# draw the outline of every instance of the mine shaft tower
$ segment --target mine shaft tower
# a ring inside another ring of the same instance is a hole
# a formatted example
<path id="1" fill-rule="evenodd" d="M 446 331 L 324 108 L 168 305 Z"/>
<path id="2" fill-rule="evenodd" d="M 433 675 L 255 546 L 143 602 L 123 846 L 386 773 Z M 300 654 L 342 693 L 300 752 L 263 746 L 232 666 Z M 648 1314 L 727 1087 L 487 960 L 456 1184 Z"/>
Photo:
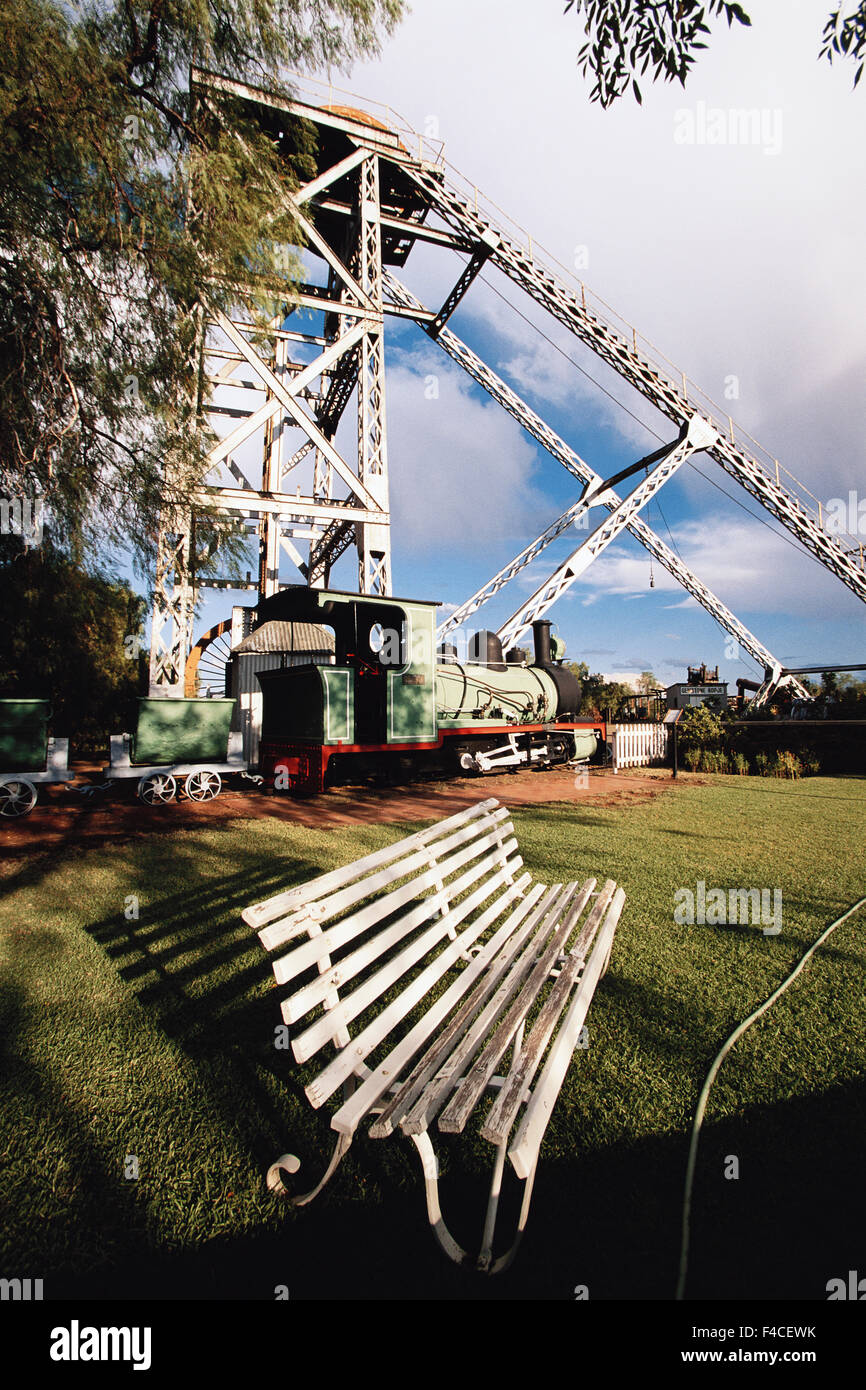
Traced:
<path id="1" fill-rule="evenodd" d="M 204 325 L 201 344 L 204 410 L 220 441 L 210 450 L 201 501 L 259 535 L 259 573 L 245 584 L 263 598 L 278 592 L 281 557 L 287 556 L 310 586 L 328 587 L 333 564 L 350 548 L 356 549 L 359 593 L 388 595 L 392 592 L 384 349 L 386 318 L 413 320 L 581 484 L 573 505 L 440 626 L 439 639 L 463 622 L 593 507 L 609 514 L 499 630 L 506 645 L 513 644 L 626 528 L 776 681 L 781 664 L 638 515 L 642 507 L 694 452 L 705 451 L 861 599 L 866 600 L 866 565 L 860 539 L 827 533 L 818 500 L 623 320 L 534 246 L 531 239 L 446 167 L 441 148 L 412 133 L 391 111 L 385 121 L 320 89 L 311 96 L 276 94 L 196 69 L 190 75 L 194 98 L 205 103 L 224 94 L 241 101 L 276 141 L 299 119 L 313 123 L 318 148 L 316 176 L 286 198 L 311 254 L 325 267 L 325 282 L 287 288 L 286 302 L 263 334 L 241 310 L 236 318 L 217 311 Z M 605 480 L 448 327 L 448 320 L 485 266 L 501 272 L 594 352 L 668 419 L 676 432 L 669 445 Z M 231 626 L 225 621 L 199 641 L 190 660 L 196 576 L 190 573 L 195 517 L 167 520 L 160 538 L 151 647 L 151 692 L 168 695 L 195 693 L 196 653 Z M 418 241 L 462 258 L 453 286 L 439 307 L 426 307 L 405 287 L 397 274 Z M 613 486 L 641 470 L 648 476 L 624 499 Z M 237 580 L 216 578 L 198 585 L 238 589 Z M 351 430 L 349 406 L 354 399 L 356 428 Z M 796 693 L 805 693 L 793 677 L 785 677 Z M 301 78 L 294 93 L 311 85 Z"/>

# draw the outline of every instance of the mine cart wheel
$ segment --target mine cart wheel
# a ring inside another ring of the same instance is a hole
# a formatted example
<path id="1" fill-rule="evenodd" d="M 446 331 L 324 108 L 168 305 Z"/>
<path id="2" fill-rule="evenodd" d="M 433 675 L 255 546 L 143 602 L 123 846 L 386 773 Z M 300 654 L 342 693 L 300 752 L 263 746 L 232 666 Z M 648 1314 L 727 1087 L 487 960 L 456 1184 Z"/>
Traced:
<path id="1" fill-rule="evenodd" d="M 177 789 L 177 782 L 172 774 L 155 773 L 141 778 L 137 789 L 139 798 L 148 805 L 164 804 L 172 801 L 175 797 Z"/>
<path id="2" fill-rule="evenodd" d="M 215 798 L 219 795 L 222 787 L 222 781 L 219 773 L 209 769 L 188 774 L 185 781 L 185 790 L 187 797 L 194 801 L 200 802 Z"/>
<path id="3" fill-rule="evenodd" d="M 37 800 L 37 790 L 33 783 L 25 778 L 20 777 L 0 780 L 0 816 L 11 818 L 21 817 L 29 813 L 35 805 Z"/>

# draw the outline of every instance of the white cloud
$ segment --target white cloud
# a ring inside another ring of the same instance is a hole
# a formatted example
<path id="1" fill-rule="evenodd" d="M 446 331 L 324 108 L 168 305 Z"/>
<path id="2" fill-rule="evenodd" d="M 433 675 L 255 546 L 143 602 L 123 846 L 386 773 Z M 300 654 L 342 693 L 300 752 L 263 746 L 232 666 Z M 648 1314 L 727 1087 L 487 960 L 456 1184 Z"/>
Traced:
<path id="1" fill-rule="evenodd" d="M 537 460 L 535 451 L 512 419 L 494 402 L 480 399 L 472 392 L 470 379 L 431 346 L 396 354 L 387 380 L 387 404 L 392 520 L 403 545 L 424 553 L 464 551 L 511 541 L 514 554 L 522 547 L 528 520 L 549 515 L 551 508 L 536 483 Z"/>
<path id="2" fill-rule="evenodd" d="M 860 93 L 851 93 L 851 64 L 816 61 L 828 0 L 762 0 L 749 30 L 714 19 L 710 39 L 684 90 L 677 84 L 643 83 L 643 106 L 625 99 L 606 112 L 588 101 L 588 84 L 575 65 L 582 26 L 559 5 L 527 7 L 513 0 L 415 0 L 412 12 L 385 47 L 381 60 L 356 67 L 350 86 L 395 105 L 418 130 L 435 117 L 450 160 L 526 229 L 536 247 L 543 244 L 594 291 L 619 311 L 777 456 L 788 445 L 808 484 L 818 481 L 830 453 L 843 479 L 862 457 L 862 376 L 838 419 L 851 369 L 866 359 L 862 305 L 866 284 L 860 244 L 865 188 Z M 704 106 L 780 113 L 781 149 L 771 158 L 759 144 L 683 145 L 675 140 L 679 111 Z M 567 388 L 541 348 L 509 353 L 514 366 L 539 367 L 535 388 L 560 398 Z M 804 435 L 816 447 L 833 430 L 834 450 L 797 449 Z M 739 379 L 739 399 L 725 401 L 725 384 L 732 375 Z M 495 276 L 531 317 L 531 301 Z M 477 284 L 466 299 L 467 310 L 483 289 Z"/>

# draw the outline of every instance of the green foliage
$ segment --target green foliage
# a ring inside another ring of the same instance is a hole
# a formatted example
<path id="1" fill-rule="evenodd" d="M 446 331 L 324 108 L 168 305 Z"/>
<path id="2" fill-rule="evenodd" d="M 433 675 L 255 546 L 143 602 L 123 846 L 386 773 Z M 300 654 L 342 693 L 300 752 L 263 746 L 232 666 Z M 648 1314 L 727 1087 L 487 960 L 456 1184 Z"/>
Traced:
<path id="1" fill-rule="evenodd" d="M 51 731 L 73 738 L 76 752 L 105 753 L 108 733 L 119 731 L 134 713 L 136 695 L 147 692 L 147 653 L 141 641 L 145 602 L 125 584 L 98 570 L 85 571 L 57 552 L 46 537 L 41 547 L 26 550 L 6 541 L 0 554 L 0 582 L 4 598 L 0 613 L 0 648 L 5 656 L 0 671 L 0 696 L 50 699 L 52 707 Z"/>
<path id="2" fill-rule="evenodd" d="M 795 779 L 802 775 L 802 765 L 799 758 L 792 752 L 788 750 L 779 750 L 770 766 L 770 772 L 772 776 Z"/>
<path id="3" fill-rule="evenodd" d="M 853 13 L 843 14 L 841 4 L 832 12 L 825 25 L 822 38 L 821 57 L 825 57 L 832 63 L 834 54 L 859 61 L 852 86 L 857 86 L 862 76 L 866 54 L 866 0 L 862 1 Z"/>
<path id="4" fill-rule="evenodd" d="M 716 749 L 721 746 L 723 735 L 722 719 L 707 706 L 694 706 L 684 710 L 678 726 L 678 743 L 684 749 L 699 747 Z"/>
<path id="5" fill-rule="evenodd" d="M 705 17 L 724 16 L 730 27 L 734 21 L 747 26 L 752 22 L 740 5 L 722 0 L 664 0 L 650 5 L 632 4 L 632 0 L 567 0 L 565 11 L 573 10 L 584 26 L 587 37 L 578 54 L 578 64 L 583 74 L 591 73 L 594 81 L 590 99 L 608 107 L 631 88 L 637 102 L 643 101 L 636 77 L 652 68 L 652 79 L 677 80 L 683 85 L 699 51 L 707 47 L 702 38 L 711 31 L 703 21 Z"/>
<path id="6" fill-rule="evenodd" d="M 659 688 L 659 681 L 652 671 L 642 671 L 636 682 L 636 693 L 650 694 Z"/>
<path id="7" fill-rule="evenodd" d="M 726 774 L 731 770 L 728 756 L 722 749 L 702 748 L 697 750 L 692 750 L 698 753 L 697 769 L 702 772 Z"/>
<path id="8" fill-rule="evenodd" d="M 570 670 L 582 684 L 583 695 L 582 700 L 582 710 L 585 714 L 603 717 L 609 708 L 614 713 L 621 700 L 626 696 L 636 693 L 629 684 L 615 681 L 606 681 L 602 673 L 590 674 L 589 666 L 584 662 L 579 663 L 566 663 L 566 669 Z"/>
<path id="9" fill-rule="evenodd" d="M 632 0 L 566 0 L 565 14 L 572 10 L 583 25 L 586 38 L 578 53 L 578 64 L 583 74 L 594 78 L 590 99 L 607 108 L 631 89 L 637 102 L 643 101 L 637 78 L 650 70 L 651 80 L 679 81 L 683 87 L 699 52 L 709 47 L 703 38 L 711 33 L 705 19 L 717 17 L 749 27 L 752 21 L 741 5 L 723 0 L 658 0 L 650 4 Z M 819 56 L 832 62 L 834 55 L 858 61 L 853 86 L 859 84 L 866 56 L 866 0 L 861 0 L 852 14 L 844 14 L 840 5 L 831 13 L 823 29 Z"/>
<path id="10" fill-rule="evenodd" d="M 6 0 L 0 15 L 0 495 L 45 499 L 56 543 L 81 557 L 128 536 L 145 573 L 150 571 L 162 508 L 185 507 L 201 479 L 209 436 L 196 426 L 200 387 L 194 353 L 203 291 L 214 306 L 229 310 L 241 300 L 265 314 L 290 297 L 298 266 L 285 248 L 300 240 L 284 197 L 312 167 L 309 129 L 296 122 L 281 141 L 263 134 L 228 98 L 193 102 L 185 89 L 193 62 L 239 79 L 276 86 L 286 66 L 342 65 L 353 55 L 376 51 L 378 30 L 390 31 L 401 13 L 403 0 L 97 0 L 72 5 L 55 0 Z"/>

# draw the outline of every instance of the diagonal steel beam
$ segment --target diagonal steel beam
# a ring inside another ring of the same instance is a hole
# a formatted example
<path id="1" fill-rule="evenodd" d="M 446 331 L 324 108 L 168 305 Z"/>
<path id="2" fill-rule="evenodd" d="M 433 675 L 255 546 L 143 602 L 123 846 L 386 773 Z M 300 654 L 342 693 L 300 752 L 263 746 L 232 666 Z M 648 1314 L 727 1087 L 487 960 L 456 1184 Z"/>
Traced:
<path id="1" fill-rule="evenodd" d="M 685 424 L 697 406 L 688 397 L 684 374 L 679 384 L 665 370 L 638 351 L 636 332 L 631 342 L 595 312 L 564 281 L 534 258 L 533 252 L 506 237 L 445 182 L 441 175 L 423 167 L 412 167 L 406 171 L 427 196 L 448 224 L 476 240 L 489 230 L 498 235 L 498 243 L 490 258 L 505 274 L 613 368 L 677 426 Z M 710 455 L 850 589 L 866 602 L 866 569 L 832 537 L 793 494 L 785 490 L 735 438 L 732 424 L 726 434 L 725 425 L 709 416 L 720 435 Z"/>
<path id="2" fill-rule="evenodd" d="M 446 326 L 436 340 L 439 346 L 461 366 L 534 438 L 571 473 L 584 484 L 597 485 L 602 479 L 518 394 Z M 763 668 L 782 668 L 770 651 L 736 617 L 733 613 L 682 561 L 637 514 L 629 521 L 627 529 L 648 551 Z M 566 528 L 557 522 L 450 617 L 437 631 L 437 641 L 458 626 L 512 578 Z M 388 292 L 408 310 L 415 308 L 423 312 L 423 306 L 393 274 L 387 273 Z M 602 504 L 611 510 L 622 500 L 612 490 Z M 579 503 L 571 511 L 577 514 Z"/>
<path id="3" fill-rule="evenodd" d="M 243 354 L 287 412 L 317 446 L 365 507 L 372 511 L 380 511 L 380 505 L 378 501 L 352 472 L 349 466 L 314 422 L 299 406 L 287 388 L 255 352 L 251 345 L 217 307 L 213 311 L 214 319 L 222 330 Z"/>
<path id="4" fill-rule="evenodd" d="M 237 448 L 259 428 L 285 409 L 281 399 L 273 396 L 261 406 L 209 451 L 207 458 L 208 467 L 212 468 Z M 297 395 L 317 376 L 323 372 L 361 339 L 364 330 L 362 325 L 357 325 L 338 339 L 309 364 L 283 384 L 284 390 L 291 396 Z M 262 381 L 262 390 L 269 384 L 263 370 L 271 371 L 249 343 L 250 352 L 243 354 Z"/>
<path id="5" fill-rule="evenodd" d="M 602 523 L 500 628 L 498 634 L 505 650 L 514 644 L 536 619 L 540 618 L 624 529 L 630 520 L 682 466 L 693 453 L 711 447 L 716 438 L 716 433 L 701 416 L 694 415 L 679 439 L 664 451 L 658 463 L 627 499 L 619 504 Z"/>

